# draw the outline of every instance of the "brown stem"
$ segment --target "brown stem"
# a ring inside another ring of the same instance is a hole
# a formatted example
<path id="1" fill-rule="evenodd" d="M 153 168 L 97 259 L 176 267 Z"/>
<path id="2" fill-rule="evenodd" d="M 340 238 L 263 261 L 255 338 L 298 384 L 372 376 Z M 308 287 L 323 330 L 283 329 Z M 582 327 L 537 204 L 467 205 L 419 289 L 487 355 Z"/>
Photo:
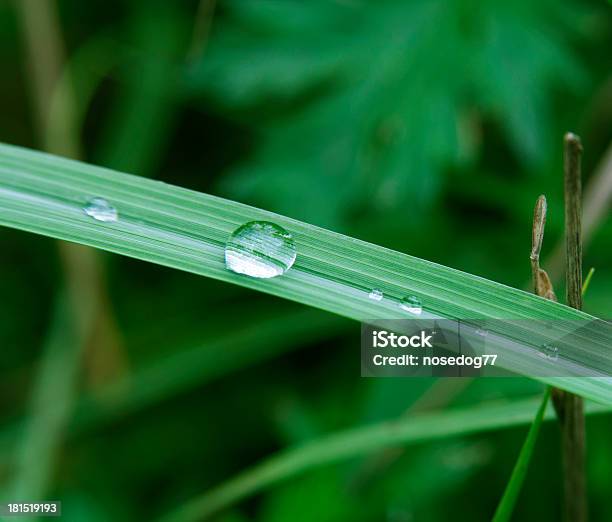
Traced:
<path id="1" fill-rule="evenodd" d="M 582 213 L 581 160 L 582 146 L 578 136 L 568 132 L 564 138 L 564 172 L 565 218 L 566 223 L 565 234 L 567 304 L 578 309 L 582 309 L 582 232 L 589 236 L 598 221 L 600 209 L 605 207 L 610 190 L 606 190 L 606 180 L 609 189 L 612 178 L 612 146 L 608 151 L 604 164 L 589 191 L 589 200 L 596 203 L 592 206 L 598 209 L 592 211 L 583 231 L 581 223 Z M 585 522 L 588 518 L 585 469 L 586 451 L 586 436 L 583 401 L 580 397 L 554 388 L 551 396 L 561 425 L 564 486 L 564 519 L 569 522 Z M 537 294 L 546 297 L 539 282 L 543 273 L 552 292 L 552 286 L 547 274 L 539 268 L 539 252 L 543 235 L 543 224 L 545 220 L 545 210 L 542 218 L 540 196 L 534 214 L 534 226 L 531 258 L 534 288 Z M 540 236 L 536 234 L 537 221 L 541 222 Z M 561 256 L 552 255 L 553 272 L 556 264 L 554 260 Z M 538 255 L 534 256 L 535 245 Z"/>
<path id="2" fill-rule="evenodd" d="M 584 406 L 582 398 L 567 392 L 561 392 L 553 396 L 555 407 L 561 424 L 564 479 L 564 517 L 567 522 L 585 522 L 587 518 L 587 506 L 585 468 L 585 433 Z M 582 147 L 579 137 L 571 133 L 567 133 L 564 138 L 564 173 L 565 219 L 566 269 L 566 296 L 568 305 L 577 309 L 582 309 L 582 251 L 581 228 L 581 159 Z"/>
<path id="3" fill-rule="evenodd" d="M 581 229 L 581 199 L 582 195 L 581 178 L 581 159 L 582 147 L 579 137 L 571 133 L 566 133 L 564 140 L 564 183 L 565 205 L 565 227 L 567 304 L 576 309 L 582 310 L 582 252 Z"/>
<path id="4" fill-rule="evenodd" d="M 36 133 L 43 147 L 49 152 L 77 159 L 82 158 L 82 149 L 74 117 L 75 111 L 73 94 L 70 81 L 64 82 L 61 104 L 53 109 L 54 97 L 66 60 L 59 19 L 55 1 L 20 0 L 15 4 L 22 23 L 32 101 L 34 110 Z M 79 329 L 83 331 L 83 339 L 88 344 L 86 353 L 89 382 L 93 387 L 103 381 L 122 373 L 125 368 L 125 357 L 120 337 L 105 286 L 105 271 L 100 257 L 93 249 L 65 242 L 59 242 L 58 246 L 66 280 L 69 300 Z"/>
<path id="5" fill-rule="evenodd" d="M 584 214 L 582 218 L 582 243 L 587 246 L 597 228 L 608 215 L 612 196 L 612 142 L 607 149 L 591 177 L 584 193 Z M 553 280 L 557 280 L 563 271 L 565 248 L 564 241 L 560 241 L 546 261 L 546 265 Z"/>

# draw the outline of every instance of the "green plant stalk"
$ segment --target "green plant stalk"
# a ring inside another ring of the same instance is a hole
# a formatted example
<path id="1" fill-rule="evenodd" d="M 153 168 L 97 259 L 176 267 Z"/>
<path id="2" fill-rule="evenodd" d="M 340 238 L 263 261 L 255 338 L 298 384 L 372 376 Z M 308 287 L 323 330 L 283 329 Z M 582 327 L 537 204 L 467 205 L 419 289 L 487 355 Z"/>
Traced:
<path id="1" fill-rule="evenodd" d="M 405 295 L 417 295 L 422 301 L 424 310 L 419 318 L 484 319 L 526 319 L 577 324 L 597 324 L 594 337 L 580 337 L 566 352 L 576 363 L 602 377 L 540 377 L 541 367 L 547 364 L 539 355 L 538 337 L 542 332 L 526 322 L 508 324 L 504 333 L 526 348 L 502 367 L 602 402 L 612 402 L 612 379 L 607 377 L 612 361 L 606 348 L 612 335 L 612 326 L 582 312 L 497 283 L 252 207 L 158 182 L 16 147 L 0 145 L 0 224 L 80 243 L 229 282 L 289 299 L 361 321 L 380 319 L 407 319 L 407 314 L 397 304 Z M 235 274 L 224 267 L 224 245 L 231 232 L 244 223 L 253 220 L 274 221 L 292 234 L 299 249 L 295 265 L 283 276 L 268 281 Z M 103 223 L 86 216 L 81 208 L 94 196 L 105 197 L 119 211 L 118 221 Z M 387 297 L 378 303 L 367 297 L 372 288 L 381 289 Z"/>
<path id="2" fill-rule="evenodd" d="M 21 435 L 20 444 L 16 451 L 13 496 L 22 500 L 43 499 L 51 482 L 55 457 L 60 446 L 70 414 L 77 384 L 76 378 L 83 350 L 90 339 L 94 326 L 102 327 L 97 332 L 102 335 L 112 331 L 113 324 L 104 308 L 105 298 L 101 281 L 101 270 L 95 253 L 78 245 L 59 243 L 59 252 L 66 280 L 54 317 L 41 359 L 39 371 L 35 377 L 31 407 L 32 411 Z M 53 101 L 53 94 L 59 84 L 64 57 L 58 18 L 54 1 L 40 3 L 35 0 L 24 0 L 15 4 L 23 26 L 22 32 L 29 57 L 30 88 L 39 141 L 50 151 L 75 157 L 80 155 L 81 149 L 75 122 L 75 106 L 70 81 L 64 81 L 60 96 Z M 66 306 L 70 310 L 71 318 L 66 318 Z"/>
<path id="3" fill-rule="evenodd" d="M 131 38 L 139 52 L 129 63 L 123 63 L 117 72 L 122 87 L 121 93 L 109 107 L 93 156 L 97 161 L 111 168 L 133 172 L 149 177 L 156 172 L 170 141 L 178 116 L 179 107 L 176 92 L 176 64 L 184 60 L 185 49 L 184 34 L 189 27 L 184 27 L 182 18 L 178 14 L 174 3 L 159 2 L 151 4 L 147 11 L 137 10 L 132 14 Z"/>
<path id="4" fill-rule="evenodd" d="M 187 60 L 192 63 L 199 59 L 201 59 L 205 51 L 209 38 L 216 5 L 216 0 L 199 0 L 191 41 L 187 55 Z"/>
<path id="5" fill-rule="evenodd" d="M 595 271 L 595 267 L 591 267 L 585 279 L 583 284 L 581 293 L 583 298 L 586 294 L 590 283 Z"/>
<path id="6" fill-rule="evenodd" d="M 544 394 L 534 419 L 530 426 L 528 433 L 524 442 L 508 483 L 493 518 L 493 522 L 506 522 L 510 520 L 517 500 L 521 490 L 533 453 L 550 395 L 550 390 L 548 387 Z"/>
<path id="7" fill-rule="evenodd" d="M 193 498 L 179 508 L 162 517 L 159 522 L 186 522 L 204 520 L 221 510 L 230 506 L 280 482 L 321 466 L 327 465 L 366 455 L 383 449 L 475 433 L 480 433 L 525 424 L 531 420 L 534 410 L 542 399 L 536 398 L 508 403 L 498 403 L 474 406 L 469 408 L 443 411 L 416 415 L 370 426 L 356 428 L 333 434 L 279 453 L 230 479 L 200 496 Z M 590 403 L 588 410 L 594 413 L 598 411 L 609 411 L 610 407 Z M 542 411 L 546 421 L 555 418 L 554 412 L 549 408 Z"/>
<path id="8" fill-rule="evenodd" d="M 73 390 L 76 386 L 80 359 L 74 356 L 74 347 L 82 345 L 82 332 L 78 332 L 71 308 L 64 296 L 59 296 L 55 308 L 55 316 L 52 321 L 53 327 L 48 336 L 40 362 L 32 392 L 30 415 L 18 434 L 20 440 L 14 455 L 14 478 L 7 501 L 29 501 L 44 499 L 51 479 L 58 442 L 63 439 L 66 421 L 70 415 L 75 397 Z M 11 442 L 15 442 L 14 436 Z"/>

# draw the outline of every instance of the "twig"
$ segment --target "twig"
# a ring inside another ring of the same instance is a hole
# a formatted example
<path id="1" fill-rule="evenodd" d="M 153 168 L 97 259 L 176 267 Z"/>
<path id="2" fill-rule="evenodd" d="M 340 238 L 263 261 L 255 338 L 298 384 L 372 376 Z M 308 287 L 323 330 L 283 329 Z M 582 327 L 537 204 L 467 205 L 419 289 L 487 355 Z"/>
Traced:
<path id="1" fill-rule="evenodd" d="M 571 133 L 566 133 L 564 140 L 564 183 L 565 205 L 565 232 L 566 254 L 566 283 L 567 287 L 566 296 L 568 305 L 576 309 L 582 309 L 582 270 L 581 209 L 582 188 L 581 183 L 581 159 L 582 147 L 579 137 Z"/>
<path id="2" fill-rule="evenodd" d="M 584 192 L 584 214 L 582 218 L 582 243 L 586 249 L 595 231 L 608 214 L 612 197 L 612 143 L 611 143 L 590 178 Z M 565 247 L 563 239 L 553 250 L 544 263 L 552 280 L 557 281 L 563 271 Z"/>
<path id="3" fill-rule="evenodd" d="M 564 478 L 564 517 L 567 522 L 586 522 L 587 516 L 585 465 L 585 439 L 584 406 L 582 398 L 567 392 L 558 392 L 553 395 L 553 400 L 561 425 Z M 581 159 L 582 147 L 579 137 L 571 133 L 567 133 L 564 138 L 564 174 L 566 265 L 566 296 L 568 305 L 577 309 L 582 309 L 582 252 L 581 229 Z"/>
<path id="4" fill-rule="evenodd" d="M 551 392 L 553 401 L 562 430 L 562 447 L 564 467 L 564 506 L 565 519 L 569 522 L 582 522 L 586 520 L 586 509 L 584 508 L 584 518 L 575 518 L 581 511 L 586 501 L 578 501 L 572 497 L 582 491 L 585 499 L 584 474 L 584 422 L 582 401 L 579 397 L 559 389 L 552 388 Z M 532 269 L 534 292 L 541 297 L 556 301 L 556 296 L 548 274 L 539 266 L 539 259 L 543 239 L 546 216 L 546 200 L 544 196 L 540 196 L 535 205 L 532 235 L 532 249 L 530 257 Z M 582 416 L 582 431 L 580 428 L 579 416 Z M 580 485 L 580 474 L 582 478 L 582 489 Z"/>

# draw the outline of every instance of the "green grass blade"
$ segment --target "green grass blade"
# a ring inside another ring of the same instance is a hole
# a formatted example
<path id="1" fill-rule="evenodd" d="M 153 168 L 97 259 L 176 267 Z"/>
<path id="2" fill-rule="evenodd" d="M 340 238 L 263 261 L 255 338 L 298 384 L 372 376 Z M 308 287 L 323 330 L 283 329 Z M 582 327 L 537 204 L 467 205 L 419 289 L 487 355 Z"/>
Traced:
<path id="1" fill-rule="evenodd" d="M 191 336 L 200 341 L 176 342 L 165 356 L 161 356 L 148 363 L 135 367 L 132 373 L 103 385 L 92 394 L 85 393 L 75 402 L 73 418 L 67 425 L 66 438 L 70 438 L 112 422 L 117 419 L 144 409 L 192 388 L 203 385 L 237 370 L 257 364 L 289 351 L 296 350 L 309 343 L 315 343 L 325 337 L 346 333 L 348 322 L 336 316 L 308 308 L 288 309 L 272 309 L 275 317 L 255 313 L 231 332 L 221 328 L 212 335 L 206 335 L 201 329 Z M 30 423 L 30 419 L 23 419 L 2 428 L 0 432 L 0 465 L 10 466 L 9 455 L 16 441 Z M 29 471 L 40 470 L 41 465 Z M 206 327 L 210 330 L 210 322 L 206 322 Z M 48 430 L 38 431 L 44 435 Z M 56 350 L 58 357 L 63 352 Z"/>
<path id="2" fill-rule="evenodd" d="M 77 432 L 93 428 L 171 397 L 197 386 L 201 386 L 234 371 L 256 364 L 292 350 L 296 350 L 310 342 L 314 343 L 337 332 L 344 333 L 347 327 L 342 319 L 310 309 L 275 310 L 275 318 L 256 315 L 231 332 L 224 330 L 206 338 L 203 334 L 200 342 L 186 347 L 174 346 L 171 352 L 137 368 L 127 377 L 107 384 L 99 389 L 94 396 L 84 396 L 77 404 L 73 428 Z"/>
<path id="3" fill-rule="evenodd" d="M 493 522 L 505 522 L 510 520 L 511 516 L 525 478 L 542 422 L 544 417 L 550 394 L 550 390 L 548 387 L 545 392 L 535 417 L 531 425 L 510 478 L 503 495 L 494 515 Z"/>
<path id="4" fill-rule="evenodd" d="M 563 320 L 587 323 L 595 319 L 582 312 L 497 283 L 252 207 L 158 182 L 9 145 L 0 145 L 0 224 L 75 242 L 218 279 L 286 298 L 361 321 L 376 319 L 406 319 L 406 314 L 397 304 L 405 295 L 417 295 L 424 304 L 422 318 Z M 252 220 L 268 220 L 283 226 L 293 235 L 299 250 L 295 266 L 282 277 L 266 280 L 250 278 L 228 271 L 224 264 L 224 244 L 235 227 Z M 612 325 L 602 322 L 595 338 L 569 347 L 559 360 L 570 360 L 576 367 L 593 371 L 602 377 L 579 378 L 575 377 L 538 378 L 543 381 L 594 400 L 612 403 L 612 379 L 608 377 L 612 362 L 609 352 Z M 514 356 L 506 349 L 504 368 L 523 375 L 535 374 L 543 363 L 535 346 L 529 345 L 535 332 L 515 326 L 508 333 L 524 350 Z M 103 224 L 85 215 L 81 208 L 93 196 L 105 197 L 119 210 L 120 220 Z M 373 287 L 382 290 L 387 297 L 378 303 L 366 297 Z"/>
<path id="5" fill-rule="evenodd" d="M 186 522 L 206 519 L 215 513 L 273 485 L 320 466 L 335 463 L 392 447 L 511 427 L 528 423 L 540 399 L 523 400 L 505 404 L 485 404 L 464 409 L 450 410 L 412 416 L 393 421 L 353 429 L 331 435 L 282 452 L 243 472 L 212 490 L 188 502 L 175 511 L 162 518 L 163 522 Z M 590 403 L 586 412 L 610 411 L 611 407 Z M 544 419 L 554 419 L 555 415 L 551 407 L 544 412 Z"/>
<path id="6" fill-rule="evenodd" d="M 79 357 L 75 356 L 75 347 L 83 344 L 64 296 L 59 296 L 51 329 L 36 376 L 29 413 L 14 442 L 18 441 L 17 448 L 13 450 L 15 458 L 14 465 L 14 483 L 12 484 L 11 499 L 26 501 L 33 498 L 44 498 L 52 478 L 53 466 L 70 419 L 74 396 L 72 392 L 78 379 Z"/>
<path id="7" fill-rule="evenodd" d="M 589 286 L 592 278 L 595 271 L 595 267 L 591 267 L 584 281 L 582 289 L 582 294 L 583 298 L 585 296 Z"/>

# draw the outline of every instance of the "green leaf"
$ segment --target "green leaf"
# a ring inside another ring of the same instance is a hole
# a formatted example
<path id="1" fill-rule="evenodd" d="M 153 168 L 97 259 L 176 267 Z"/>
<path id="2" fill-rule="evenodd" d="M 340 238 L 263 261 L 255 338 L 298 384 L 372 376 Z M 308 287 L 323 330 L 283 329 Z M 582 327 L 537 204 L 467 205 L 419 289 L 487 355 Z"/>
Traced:
<path id="1" fill-rule="evenodd" d="M 529 399 L 506 404 L 495 403 L 475 406 L 461 410 L 451 410 L 412 416 L 398 420 L 353 429 L 330 435 L 280 453 L 247 470 L 208 492 L 191 500 L 161 520 L 165 522 L 200 520 L 206 519 L 216 512 L 275 484 L 320 466 L 340 462 L 387 448 L 456 436 L 511 427 L 529 422 L 539 399 Z M 586 411 L 609 411 L 610 407 L 591 404 Z M 544 414 L 546 419 L 552 419 L 556 416 L 550 407 Z"/>
<path id="2" fill-rule="evenodd" d="M 422 319 L 517 319 L 523 321 L 504 323 L 499 335 L 488 335 L 487 347 L 504 355 L 501 367 L 528 376 L 541 373 L 541 366 L 548 364 L 539 355 L 541 334 L 528 320 L 565 321 L 577 324 L 596 324 L 592 337 L 577 336 L 574 343 L 566 346 L 558 359 L 582 371 L 571 375 L 598 375 L 602 377 L 535 377 L 542 381 L 594 400 L 612 403 L 609 347 L 612 325 L 570 308 L 506 286 L 258 209 L 162 183 L 7 145 L 0 145 L 0 224 L 79 243 L 222 280 L 296 301 L 360 321 L 383 319 L 407 319 L 406 313 L 397 305 L 404 296 L 417 295 L 423 303 Z M 296 264 L 282 277 L 266 280 L 251 278 L 228 271 L 224 264 L 224 245 L 230 234 L 240 225 L 253 220 L 267 220 L 282 226 L 292 234 L 298 249 Z M 120 218 L 114 222 L 100 222 L 89 217 L 81 210 L 91 197 L 105 197 L 118 211 Z M 373 287 L 382 290 L 386 298 L 379 302 L 367 298 Z M 519 351 L 509 350 L 506 342 L 513 342 Z"/>
<path id="3" fill-rule="evenodd" d="M 511 476 L 494 516 L 493 522 L 505 522 L 510 520 L 514 507 L 519 495 L 533 452 L 540 428 L 544 417 L 550 394 L 550 390 L 548 387 L 545 392 L 535 417 L 532 423 L 519 455 Z"/>

